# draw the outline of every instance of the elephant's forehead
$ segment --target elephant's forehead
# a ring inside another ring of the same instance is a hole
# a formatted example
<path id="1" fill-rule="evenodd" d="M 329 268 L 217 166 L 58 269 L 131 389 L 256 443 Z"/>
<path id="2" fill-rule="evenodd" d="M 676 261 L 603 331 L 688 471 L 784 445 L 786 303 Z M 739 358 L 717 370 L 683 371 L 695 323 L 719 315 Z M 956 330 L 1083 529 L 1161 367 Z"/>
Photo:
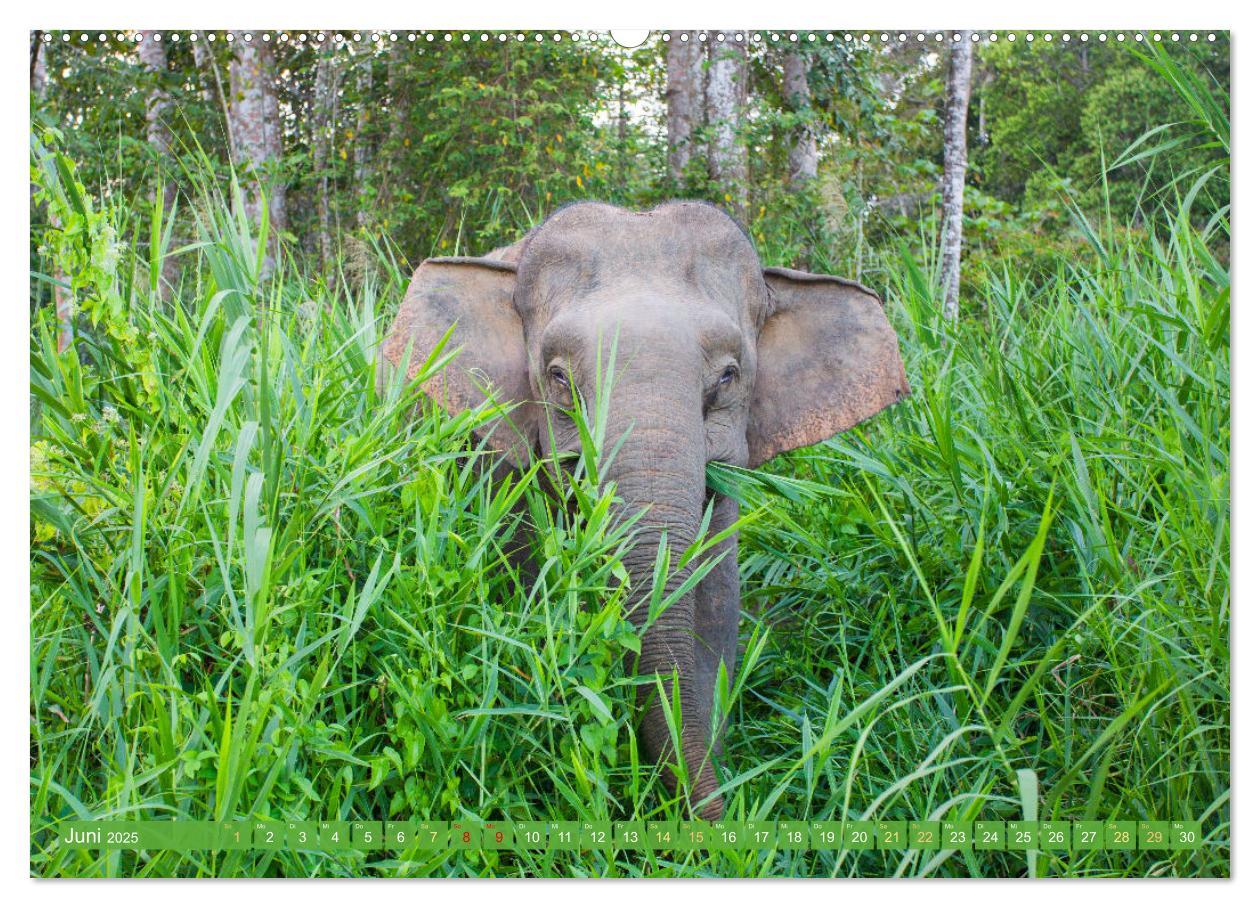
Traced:
<path id="1" fill-rule="evenodd" d="M 727 308 L 742 322 L 762 300 L 760 262 L 752 245 L 734 221 L 713 206 L 697 202 L 674 202 L 640 213 L 601 203 L 582 203 L 559 210 L 530 237 L 519 262 L 517 305 L 527 312 L 550 309 L 577 300 L 648 294 L 689 303 L 705 302 Z"/>

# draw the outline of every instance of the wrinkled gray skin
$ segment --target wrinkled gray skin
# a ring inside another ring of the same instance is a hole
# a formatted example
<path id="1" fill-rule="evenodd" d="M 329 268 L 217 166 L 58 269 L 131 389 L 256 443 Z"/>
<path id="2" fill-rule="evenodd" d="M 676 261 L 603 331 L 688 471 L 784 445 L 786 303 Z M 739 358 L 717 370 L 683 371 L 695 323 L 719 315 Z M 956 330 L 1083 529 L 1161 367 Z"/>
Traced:
<path id="1" fill-rule="evenodd" d="M 518 243 L 482 258 L 430 259 L 418 269 L 383 350 L 383 370 L 402 365 L 413 375 L 453 324 L 450 349 L 463 348 L 444 373 L 425 382 L 425 392 L 453 413 L 482 403 L 488 392 L 518 404 L 510 419 L 488 430 L 489 441 L 518 465 L 534 453 L 579 449 L 575 427 L 563 411 L 578 393 L 594 401 L 597 346 L 618 337 L 616 380 L 609 405 L 607 438 L 628 437 L 605 472 L 630 514 L 647 509 L 625 564 L 632 579 L 633 622 L 642 627 L 660 538 L 666 532 L 674 563 L 696 537 L 709 498 L 704 471 L 709 460 L 754 467 L 780 452 L 820 441 L 878 412 L 909 392 L 894 334 L 875 295 L 852 281 L 764 267 L 747 237 L 725 213 L 703 202 L 672 202 L 640 214 L 597 202 L 563 207 Z M 740 603 L 736 538 L 723 542 L 727 555 L 694 590 L 665 611 L 644 634 L 638 670 L 669 679 L 677 669 L 683 725 L 681 739 L 694 815 L 711 820 L 723 814 L 712 757 L 722 741 L 711 720 L 719 663 L 735 677 Z M 655 693 L 644 688 L 647 708 L 639 734 L 651 758 L 675 759 L 667 726 Z M 737 503 L 717 495 L 710 532 L 719 533 L 738 517 Z M 685 581 L 685 570 L 668 580 L 667 594 Z"/>

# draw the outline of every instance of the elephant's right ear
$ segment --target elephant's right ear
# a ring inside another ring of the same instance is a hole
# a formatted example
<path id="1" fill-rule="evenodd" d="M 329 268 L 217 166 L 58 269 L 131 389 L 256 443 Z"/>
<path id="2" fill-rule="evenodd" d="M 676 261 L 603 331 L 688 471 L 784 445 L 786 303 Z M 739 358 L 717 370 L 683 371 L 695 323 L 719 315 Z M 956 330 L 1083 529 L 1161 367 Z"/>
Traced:
<path id="1" fill-rule="evenodd" d="M 516 264 L 489 258 L 445 257 L 426 260 L 415 273 L 389 334 L 382 346 L 382 375 L 404 366 L 408 378 L 413 378 L 453 326 L 445 352 L 459 351 L 443 370 L 421 384 L 425 393 L 452 414 L 481 405 L 492 392 L 498 404 L 515 406 L 509 417 L 486 424 L 478 433 L 489 439 L 491 447 L 504 452 L 512 463 L 523 466 L 536 442 L 539 409 L 530 385 L 522 322 L 513 302 L 516 274 Z M 410 348 L 410 361 L 401 362 Z"/>
<path id="2" fill-rule="evenodd" d="M 872 416 L 910 393 L 896 337 L 877 295 L 860 284 L 840 278 L 780 268 L 765 268 L 763 272 L 770 303 L 770 313 L 761 329 L 757 349 L 757 372 L 748 424 L 749 467 L 755 467 L 780 453 L 821 441 Z"/>

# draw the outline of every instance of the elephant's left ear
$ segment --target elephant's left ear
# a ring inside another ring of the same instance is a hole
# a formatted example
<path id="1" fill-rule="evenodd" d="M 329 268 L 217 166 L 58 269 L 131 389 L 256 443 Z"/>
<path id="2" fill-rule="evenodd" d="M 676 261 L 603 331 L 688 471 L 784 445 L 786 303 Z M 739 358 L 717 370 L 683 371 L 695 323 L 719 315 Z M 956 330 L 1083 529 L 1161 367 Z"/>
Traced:
<path id="1" fill-rule="evenodd" d="M 757 346 L 757 373 L 748 425 L 749 466 L 756 466 L 780 453 L 817 442 L 848 429 L 910 394 L 896 336 L 875 293 L 854 281 L 780 268 L 765 268 L 764 273 L 771 310 L 761 330 Z"/>
<path id="2" fill-rule="evenodd" d="M 539 412 L 530 383 L 522 322 L 513 303 L 517 265 L 503 259 L 504 249 L 486 258 L 446 257 L 426 259 L 416 271 L 392 327 L 381 348 L 379 380 L 384 381 L 393 369 L 404 369 L 410 379 L 432 357 L 442 339 L 451 333 L 447 349 L 456 353 L 453 361 L 422 384 L 425 394 L 452 414 L 482 405 L 492 393 L 499 404 L 515 405 L 509 416 L 478 427 L 477 433 L 486 437 L 492 449 L 502 451 L 513 465 L 524 466 L 536 441 Z"/>

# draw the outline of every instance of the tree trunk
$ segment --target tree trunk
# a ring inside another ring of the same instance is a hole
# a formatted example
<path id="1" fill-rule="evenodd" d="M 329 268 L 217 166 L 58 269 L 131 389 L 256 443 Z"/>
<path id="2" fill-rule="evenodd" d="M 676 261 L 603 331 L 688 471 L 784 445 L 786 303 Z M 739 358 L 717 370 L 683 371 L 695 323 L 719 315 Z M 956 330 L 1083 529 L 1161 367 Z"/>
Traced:
<path id="1" fill-rule="evenodd" d="M 232 106 L 225 93 L 219 67 L 204 32 L 196 32 L 197 40 L 193 43 L 194 64 L 204 72 L 208 72 L 214 87 L 212 91 L 211 83 L 203 78 L 204 86 L 202 90 L 203 97 L 207 103 L 213 105 L 217 99 L 220 105 L 226 136 L 229 161 L 235 166 L 239 160 L 233 135 Z"/>
<path id="2" fill-rule="evenodd" d="M 42 101 L 45 93 L 47 82 L 47 69 L 43 44 L 43 31 L 35 30 L 32 34 L 32 39 L 30 57 L 30 73 L 31 89 L 37 101 Z"/>
<path id="3" fill-rule="evenodd" d="M 725 41 L 717 41 L 717 31 L 710 31 L 708 46 L 709 66 L 705 88 L 705 106 L 710 135 L 708 154 L 709 174 L 718 187 L 732 214 L 741 222 L 746 222 L 748 201 L 748 163 L 747 148 L 741 140 L 738 128 L 743 116 L 746 85 L 747 53 L 744 42 L 735 42 L 734 30 L 726 32 Z"/>
<path id="4" fill-rule="evenodd" d="M 272 239 L 264 256 L 260 277 L 265 278 L 275 269 L 274 242 L 275 231 L 284 221 L 284 189 L 268 193 L 269 171 L 275 167 L 279 145 L 278 108 L 272 83 L 273 67 L 270 46 L 259 40 L 250 42 L 240 41 L 236 43 L 229 75 L 231 102 L 229 110 L 231 132 L 239 159 L 237 163 L 243 174 L 254 185 L 244 194 L 247 218 L 256 223 L 261 219 L 263 200 L 269 198 L 269 215 L 272 225 Z"/>
<path id="5" fill-rule="evenodd" d="M 966 129 L 970 90 L 973 49 L 970 31 L 960 31 L 950 53 L 944 139 L 942 268 L 941 280 L 944 297 L 943 312 L 949 321 L 957 320 L 959 313 L 959 294 L 963 217 L 963 195 L 966 164 Z"/>
<path id="6" fill-rule="evenodd" d="M 313 108 L 314 133 L 312 140 L 314 174 L 317 184 L 318 245 L 322 269 L 327 269 L 332 257 L 332 239 L 329 182 L 333 135 L 333 114 L 337 84 L 337 71 L 334 63 L 331 41 L 320 47 L 316 67 L 315 94 Z"/>
<path id="7" fill-rule="evenodd" d="M 667 117 L 668 165 L 669 179 L 676 185 L 681 185 L 692 156 L 693 133 L 699 124 L 703 106 L 703 75 L 701 49 L 694 32 L 671 31 L 666 54 L 667 80 L 666 95 Z"/>
<path id="8" fill-rule="evenodd" d="M 617 135 L 616 176 L 619 185 L 626 186 L 626 168 L 627 160 L 626 147 L 628 128 L 628 115 L 626 102 L 625 81 L 624 71 L 619 79 L 617 94 Z"/>
<path id="9" fill-rule="evenodd" d="M 387 69 L 386 84 L 389 106 L 387 135 L 384 154 L 378 151 L 377 174 L 380 210 L 390 210 L 394 202 L 395 184 L 407 173 L 409 164 L 406 150 L 409 146 L 408 136 L 411 114 L 411 98 L 407 75 L 408 45 L 400 40 L 392 43 L 386 62 Z"/>
<path id="10" fill-rule="evenodd" d="M 266 55 L 266 72 L 268 76 L 264 85 L 264 122 L 267 159 L 273 168 L 278 168 L 283 158 L 284 150 L 282 129 L 279 110 L 279 70 L 276 66 L 269 46 L 264 44 Z M 287 183 L 281 176 L 273 182 L 270 202 L 271 220 L 274 236 L 288 227 L 287 214 Z"/>
<path id="11" fill-rule="evenodd" d="M 163 221 L 171 216 L 176 197 L 176 184 L 169 166 L 172 140 L 168 119 L 171 108 L 171 98 L 165 86 L 167 59 L 165 45 L 159 40 L 154 40 L 155 31 L 142 31 L 139 46 L 139 57 L 146 74 L 153 80 L 146 104 L 146 137 L 155 154 L 162 180 Z M 162 282 L 158 289 L 159 296 L 164 299 L 168 288 L 173 286 L 178 277 L 178 266 L 173 257 L 167 256 L 162 263 Z M 161 248 L 149 250 L 152 255 L 161 254 Z"/>
<path id="12" fill-rule="evenodd" d="M 791 51 L 785 55 L 783 62 L 784 91 L 788 107 L 796 116 L 789 138 L 788 159 L 789 184 L 794 188 L 802 189 L 817 177 L 817 145 L 812 126 L 811 101 L 808 79 L 810 63 L 802 53 Z"/>
<path id="13" fill-rule="evenodd" d="M 364 58 L 358 66 L 356 79 L 359 108 L 353 154 L 355 187 L 358 200 L 356 215 L 356 222 L 361 229 L 369 224 L 371 206 L 369 197 L 366 191 L 370 176 L 369 169 L 371 158 L 368 134 L 370 127 L 371 114 L 370 109 L 373 87 L 373 49 L 370 43 Z"/>
<path id="14" fill-rule="evenodd" d="M 167 120 L 171 105 L 170 97 L 163 83 L 168 64 L 164 44 L 154 40 L 152 31 L 143 31 L 139 49 L 139 56 L 143 67 L 153 82 L 146 104 L 146 131 L 147 141 L 161 160 L 170 154 L 171 136 Z M 168 208 L 174 197 L 174 184 L 167 187 L 166 201 Z"/>
<path id="15" fill-rule="evenodd" d="M 407 75 L 405 69 L 408 58 L 407 45 L 400 40 L 393 44 L 387 63 L 387 88 L 389 93 L 390 113 L 389 138 L 391 149 L 396 152 L 402 145 L 402 141 L 405 134 L 410 111 L 410 100 L 407 90 Z"/>
<path id="16" fill-rule="evenodd" d="M 210 47 L 203 32 L 195 32 L 196 40 L 192 42 L 192 50 L 195 67 L 203 74 L 201 93 L 204 101 L 208 104 L 213 105 L 215 101 L 215 92 L 212 86 L 212 80 L 216 80 L 216 73 L 211 55 Z"/>
<path id="17" fill-rule="evenodd" d="M 690 136 L 689 159 L 697 159 L 701 157 L 695 138 L 695 130 L 702 129 L 707 125 L 706 102 L 707 68 L 707 51 L 698 40 L 698 32 L 692 31 L 688 42 L 691 46 L 691 52 L 688 57 L 690 69 L 689 86 L 691 92 L 690 99 L 691 126 L 692 132 Z"/>
<path id="18" fill-rule="evenodd" d="M 57 351 L 60 355 L 69 349 L 73 340 L 73 297 L 67 288 L 70 280 L 58 264 L 53 262 L 52 295 L 56 319 L 58 326 Z M 42 40 L 42 33 L 36 32 L 33 37 L 30 72 L 33 109 L 44 101 L 48 85 L 47 50 Z M 50 210 L 49 214 L 51 226 L 56 229 L 61 226 L 55 212 Z M 31 193 L 35 192 L 35 185 L 31 183 Z"/>

